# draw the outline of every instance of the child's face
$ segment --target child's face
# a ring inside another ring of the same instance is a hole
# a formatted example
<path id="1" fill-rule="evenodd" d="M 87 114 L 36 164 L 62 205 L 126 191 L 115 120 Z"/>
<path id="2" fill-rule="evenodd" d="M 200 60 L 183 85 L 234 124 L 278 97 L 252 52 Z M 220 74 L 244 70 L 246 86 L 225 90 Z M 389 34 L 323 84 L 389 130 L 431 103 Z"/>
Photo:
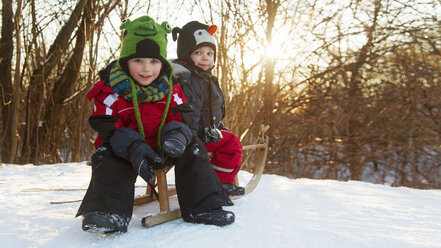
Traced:
<path id="1" fill-rule="evenodd" d="M 204 46 L 195 50 L 190 56 L 194 64 L 205 71 L 206 71 L 212 68 L 214 64 L 214 49 L 208 46 Z"/>
<path id="2" fill-rule="evenodd" d="M 135 58 L 128 60 L 128 66 L 131 77 L 135 80 L 142 86 L 147 86 L 150 84 L 158 77 L 162 67 L 162 63 L 159 59 L 149 58 Z"/>

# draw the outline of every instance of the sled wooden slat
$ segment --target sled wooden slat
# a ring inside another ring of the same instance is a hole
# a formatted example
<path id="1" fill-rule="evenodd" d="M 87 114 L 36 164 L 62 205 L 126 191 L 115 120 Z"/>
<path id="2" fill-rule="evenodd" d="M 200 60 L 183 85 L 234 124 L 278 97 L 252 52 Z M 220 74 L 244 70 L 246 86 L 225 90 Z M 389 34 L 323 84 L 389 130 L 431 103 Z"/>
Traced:
<path id="1" fill-rule="evenodd" d="M 260 148 L 264 148 L 266 147 L 266 143 L 262 144 L 248 145 L 242 147 L 242 150 L 250 150 Z"/>
<path id="2" fill-rule="evenodd" d="M 153 195 L 151 194 L 144 194 L 146 195 L 141 195 L 137 196 L 134 200 L 134 204 L 135 206 L 159 200 Z M 171 196 L 176 194 L 176 189 L 174 188 L 170 188 L 172 189 L 168 189 L 168 195 Z"/>
<path id="3" fill-rule="evenodd" d="M 173 210 L 159 213 L 155 215 L 149 215 L 145 217 L 142 218 L 141 222 L 142 226 L 147 228 L 150 227 L 170 221 L 177 219 L 181 217 L 181 213 L 180 209 L 175 209 Z"/>
<path id="4" fill-rule="evenodd" d="M 158 191 L 160 210 L 161 212 L 165 212 L 163 211 L 169 212 L 170 210 L 170 205 L 169 201 L 168 188 L 166 176 L 166 171 L 162 169 L 163 170 L 159 170 L 155 171 L 156 176 L 158 181 Z"/>

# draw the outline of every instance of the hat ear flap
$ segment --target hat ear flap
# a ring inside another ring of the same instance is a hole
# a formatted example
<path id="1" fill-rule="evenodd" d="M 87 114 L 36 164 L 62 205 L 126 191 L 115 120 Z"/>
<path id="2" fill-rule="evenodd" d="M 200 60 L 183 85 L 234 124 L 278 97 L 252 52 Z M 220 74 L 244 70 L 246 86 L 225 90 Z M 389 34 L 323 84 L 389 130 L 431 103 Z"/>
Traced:
<path id="1" fill-rule="evenodd" d="M 179 36 L 177 36 L 179 32 L 180 34 L 182 30 L 178 27 L 176 27 L 172 29 L 172 35 L 173 41 L 176 41 L 178 37 Z"/>

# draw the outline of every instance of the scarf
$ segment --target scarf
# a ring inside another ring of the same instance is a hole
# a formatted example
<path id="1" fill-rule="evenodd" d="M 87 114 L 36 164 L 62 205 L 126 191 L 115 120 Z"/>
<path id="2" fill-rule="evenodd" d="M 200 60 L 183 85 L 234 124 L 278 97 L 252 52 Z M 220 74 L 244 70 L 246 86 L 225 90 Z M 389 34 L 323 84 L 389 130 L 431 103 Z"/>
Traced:
<path id="1" fill-rule="evenodd" d="M 159 79 L 160 80 L 152 82 L 149 86 L 141 86 L 135 83 L 133 79 L 125 73 L 125 72 L 117 61 L 110 71 L 109 80 L 110 87 L 120 96 L 129 101 L 133 101 L 134 108 L 139 130 L 143 137 L 145 137 L 138 102 L 154 102 L 160 100 L 168 93 L 170 93 L 171 82 L 166 75 L 162 75 Z M 158 132 L 158 145 L 160 148 L 160 138 L 167 114 L 171 98 L 171 94 L 167 94 L 167 98 L 166 107 L 161 122 Z"/>
<path id="2" fill-rule="evenodd" d="M 146 102 L 153 102 L 157 101 L 161 99 L 167 94 L 169 90 L 168 77 L 165 75 L 163 75 L 149 85 L 147 86 L 141 86 L 135 82 L 131 77 L 127 75 L 118 62 L 112 68 L 110 72 L 109 80 L 110 86 L 114 91 L 116 93 L 125 99 L 129 101 Z M 136 94 L 133 93 L 136 92 Z"/>

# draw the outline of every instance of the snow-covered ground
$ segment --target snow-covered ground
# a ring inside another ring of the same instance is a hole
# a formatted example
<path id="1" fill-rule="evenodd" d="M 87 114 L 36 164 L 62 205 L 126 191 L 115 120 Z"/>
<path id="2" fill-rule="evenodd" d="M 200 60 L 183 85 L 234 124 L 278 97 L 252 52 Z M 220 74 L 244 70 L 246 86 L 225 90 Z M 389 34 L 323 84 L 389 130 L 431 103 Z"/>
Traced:
<path id="1" fill-rule="evenodd" d="M 0 170 L 0 247 L 176 247 L 185 248 L 208 247 L 278 247 L 312 248 L 337 247 L 385 247 L 389 248 L 422 247 L 441 247 L 441 190 L 419 190 L 407 188 L 398 188 L 355 181 L 343 182 L 328 180 L 293 179 L 272 175 L 264 175 L 256 189 L 249 196 L 236 200 L 234 206 L 226 208 L 236 213 L 236 222 L 230 226 L 219 227 L 185 223 L 180 219 L 147 229 L 141 226 L 140 221 L 152 207 L 146 206 L 135 207 L 133 218 L 127 233 L 106 236 L 82 232 L 81 227 L 81 218 L 73 218 L 80 203 L 52 204 L 50 202 L 82 200 L 85 190 L 59 191 L 43 191 L 39 189 L 87 189 L 90 177 L 90 168 L 84 163 L 68 163 L 64 164 L 37 166 L 4 165 Z M 250 178 L 250 174 L 241 171 L 240 179 L 243 183 Z M 137 193 L 142 193 L 145 189 L 137 187 Z M 138 179 L 137 185 L 145 185 L 142 180 Z"/>

